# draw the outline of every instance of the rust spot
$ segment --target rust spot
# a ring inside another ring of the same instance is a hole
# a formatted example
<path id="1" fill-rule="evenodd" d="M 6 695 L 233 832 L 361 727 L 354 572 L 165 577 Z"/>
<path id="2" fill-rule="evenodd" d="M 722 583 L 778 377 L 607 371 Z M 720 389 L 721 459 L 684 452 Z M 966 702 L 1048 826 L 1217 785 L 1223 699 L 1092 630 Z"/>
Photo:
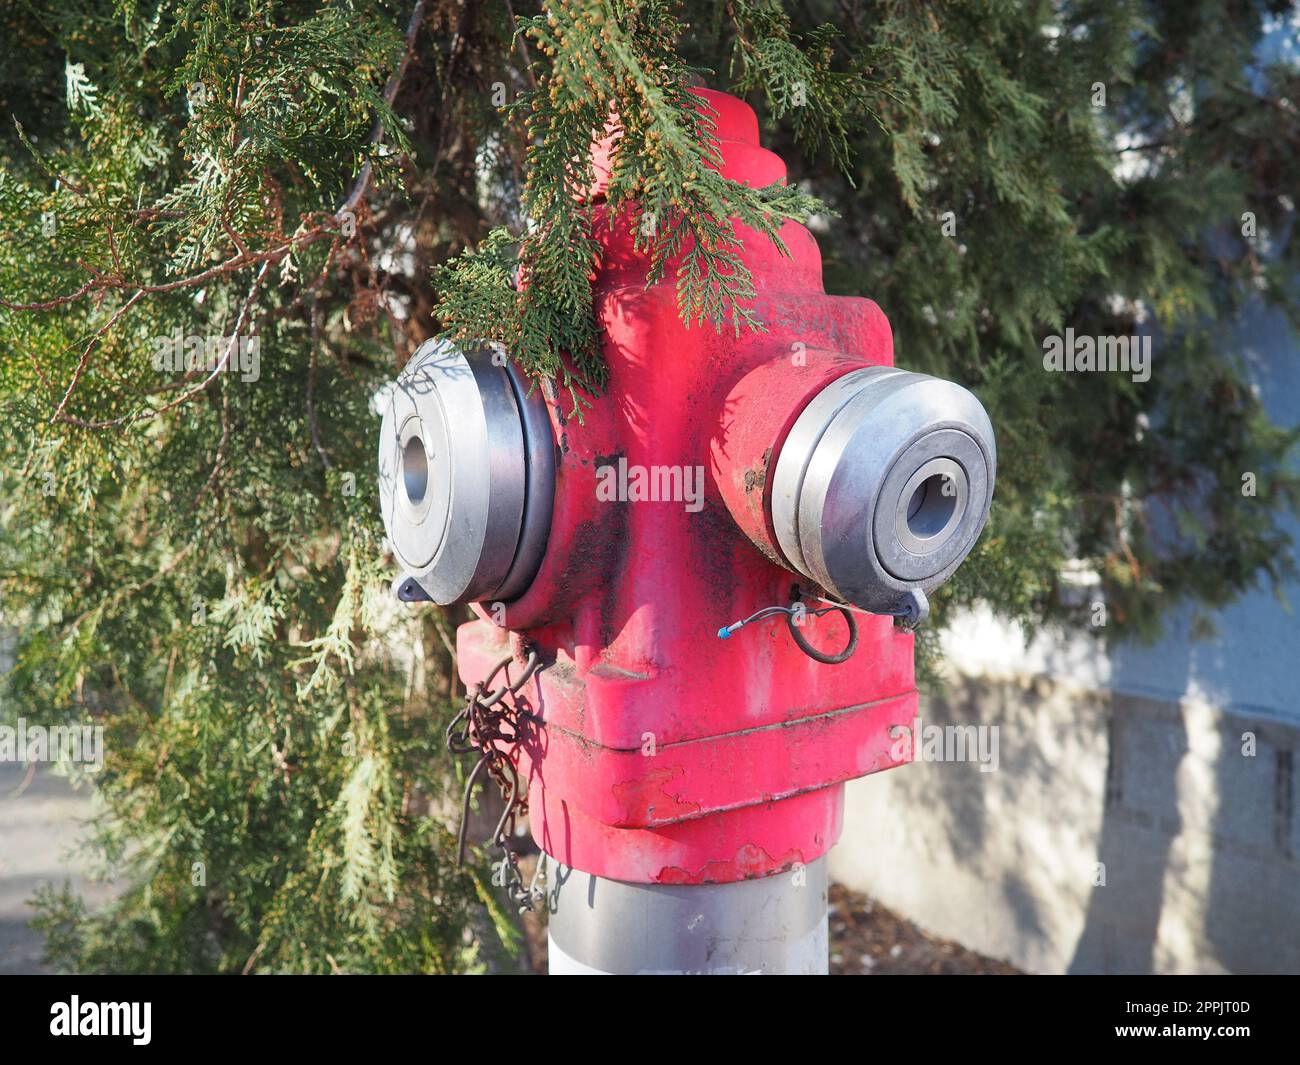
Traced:
<path id="1" fill-rule="evenodd" d="M 757 491 L 762 492 L 766 484 L 771 456 L 771 448 L 766 449 L 760 462 L 754 467 L 745 471 L 744 476 L 744 489 L 748 494 Z"/>

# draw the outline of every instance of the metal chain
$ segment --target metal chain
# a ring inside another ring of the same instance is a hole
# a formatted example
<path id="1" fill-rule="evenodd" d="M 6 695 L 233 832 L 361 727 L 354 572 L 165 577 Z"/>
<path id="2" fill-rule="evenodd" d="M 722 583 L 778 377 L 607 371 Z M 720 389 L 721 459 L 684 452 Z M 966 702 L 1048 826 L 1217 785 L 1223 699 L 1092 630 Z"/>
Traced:
<path id="1" fill-rule="evenodd" d="M 513 653 L 499 661 L 484 680 L 477 683 L 467 694 L 466 705 L 446 728 L 447 749 L 454 755 L 477 753 L 479 757 L 467 780 L 463 796 L 458 842 L 458 864 L 463 864 L 467 844 L 466 837 L 473 789 L 485 772 L 499 786 L 504 802 L 504 809 L 489 842 L 501 849 L 505 884 L 509 896 L 521 912 L 533 909 L 535 888 L 524 883 L 512 841 L 518 818 L 528 812 L 527 797 L 521 795 L 520 778 L 513 756 L 522 738 L 524 722 L 533 718 L 531 714 L 506 700 L 507 696 L 515 696 L 539 668 L 537 651 L 530 651 L 518 679 L 493 690 L 490 686 L 496 677 L 514 661 Z"/>

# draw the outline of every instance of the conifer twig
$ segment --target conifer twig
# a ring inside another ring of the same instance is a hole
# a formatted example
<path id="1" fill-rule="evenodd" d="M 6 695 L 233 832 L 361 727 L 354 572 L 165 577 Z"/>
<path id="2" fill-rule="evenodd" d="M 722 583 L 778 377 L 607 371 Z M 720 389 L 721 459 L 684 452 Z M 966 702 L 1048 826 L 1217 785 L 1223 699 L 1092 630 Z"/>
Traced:
<path id="1" fill-rule="evenodd" d="M 138 290 L 117 310 L 107 322 L 96 331 L 86 346 L 64 394 L 49 421 L 54 422 L 59 420 L 88 363 L 91 354 L 104 336 L 144 294 L 142 290 Z"/>
<path id="2" fill-rule="evenodd" d="M 94 422 L 57 412 L 57 420 L 88 429 L 110 428 L 152 419 L 183 404 L 205 389 L 225 368 L 243 330 L 247 323 L 254 303 L 260 290 L 262 282 L 270 266 L 270 261 L 265 261 L 255 277 L 237 319 L 233 333 L 221 357 L 214 368 L 202 382 L 180 396 L 158 408 L 119 417 Z"/>
<path id="3" fill-rule="evenodd" d="M 391 107 L 397 95 L 413 54 L 418 32 L 423 19 L 426 0 L 417 0 L 408 23 L 405 39 L 406 44 L 398 66 L 388 80 L 383 95 L 386 104 Z M 341 223 L 345 215 L 354 211 L 368 190 L 373 174 L 371 165 L 369 161 L 363 164 L 348 196 L 335 214 L 335 219 Z M 382 118 L 376 120 L 368 140 L 369 145 L 381 143 L 385 133 Z"/>

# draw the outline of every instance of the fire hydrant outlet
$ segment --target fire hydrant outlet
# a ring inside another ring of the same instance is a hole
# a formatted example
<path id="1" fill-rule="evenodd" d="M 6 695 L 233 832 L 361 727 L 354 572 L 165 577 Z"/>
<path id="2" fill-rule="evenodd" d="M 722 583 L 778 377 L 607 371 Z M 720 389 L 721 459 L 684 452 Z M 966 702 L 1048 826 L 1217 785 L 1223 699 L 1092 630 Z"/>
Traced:
<path id="1" fill-rule="evenodd" d="M 554 451 L 548 415 L 540 395 L 521 378 L 499 349 L 485 346 L 467 353 L 443 341 L 429 341 L 410 360 L 390 394 L 381 432 L 379 467 L 382 514 L 392 549 L 406 573 L 402 582 L 415 581 L 431 601 L 445 605 L 494 598 L 508 601 L 523 592 L 535 573 L 545 549 L 554 490 Z"/>
<path id="2" fill-rule="evenodd" d="M 850 603 L 881 612 L 895 611 L 912 591 L 930 592 L 950 576 L 974 545 L 988 517 L 995 475 L 996 452 L 991 423 L 973 394 L 951 382 L 887 367 L 870 367 L 849 373 L 826 386 L 804 409 L 782 447 L 773 474 L 771 513 L 777 541 L 791 566 Z"/>

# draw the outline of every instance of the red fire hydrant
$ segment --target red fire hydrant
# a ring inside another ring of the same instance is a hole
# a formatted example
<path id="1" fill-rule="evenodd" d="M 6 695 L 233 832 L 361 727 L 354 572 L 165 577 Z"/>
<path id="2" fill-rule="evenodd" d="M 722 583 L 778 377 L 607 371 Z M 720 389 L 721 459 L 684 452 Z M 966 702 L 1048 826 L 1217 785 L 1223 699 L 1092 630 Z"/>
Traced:
<path id="1" fill-rule="evenodd" d="M 994 436 L 979 401 L 955 384 L 893 369 L 891 326 L 873 301 L 824 294 L 818 247 L 809 230 L 791 222 L 782 231 L 789 259 L 758 235 L 741 230 L 764 333 L 685 327 L 679 316 L 673 276 L 646 288 L 647 260 L 625 218 L 610 218 L 596 205 L 602 254 L 595 302 L 609 368 L 607 390 L 580 422 L 566 417 L 552 390 L 531 390 L 499 349 L 466 352 L 432 341 L 409 362 L 388 399 L 380 458 L 384 513 L 404 599 L 471 603 L 479 619 L 459 627 L 459 674 L 474 697 L 458 722 L 460 742 L 482 753 L 476 775 L 491 774 L 515 801 L 526 791 L 532 836 L 548 858 L 552 971 L 825 971 L 825 855 L 840 835 L 844 781 L 898 765 L 911 746 L 897 741 L 916 716 L 911 626 L 925 619 L 926 597 L 968 554 L 987 519 L 995 472 Z M 785 177 L 783 161 L 759 145 L 756 115 L 738 99 L 700 89 L 714 112 L 724 176 L 760 186 Z"/>

